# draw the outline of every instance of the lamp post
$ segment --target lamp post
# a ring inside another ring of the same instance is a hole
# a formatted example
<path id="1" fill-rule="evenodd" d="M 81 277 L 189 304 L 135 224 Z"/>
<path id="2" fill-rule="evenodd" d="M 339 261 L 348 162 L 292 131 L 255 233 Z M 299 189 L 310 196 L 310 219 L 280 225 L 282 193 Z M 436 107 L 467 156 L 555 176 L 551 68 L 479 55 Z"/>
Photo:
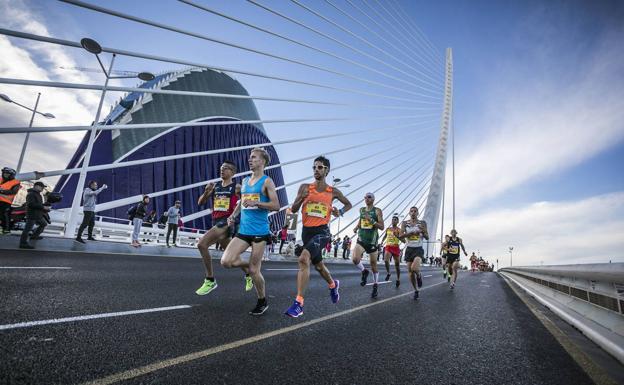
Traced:
<path id="1" fill-rule="evenodd" d="M 6 102 L 18 105 L 19 106 L 32 112 L 32 113 L 29 125 L 29 131 L 27 131 L 26 135 L 21 151 L 17 166 L 16 171 L 19 174 L 22 165 L 25 152 L 29 140 L 30 132 L 30 128 L 32 128 L 34 118 L 36 114 L 40 114 L 46 118 L 51 119 L 55 118 L 54 114 L 48 113 L 44 113 L 37 111 L 38 104 L 40 99 L 41 93 L 38 93 L 35 105 L 32 109 L 13 100 L 5 94 L 0 94 L 0 98 Z"/>
<path id="2" fill-rule="evenodd" d="M 343 181 L 339 178 L 334 177 L 332 181 L 332 186 L 334 187 L 338 187 L 347 188 L 351 186 L 348 184 L 344 185 L 340 185 L 340 183 Z M 339 216 L 338 219 L 338 229 L 337 233 L 341 232 L 340 231 L 340 228 L 341 216 Z"/>
<path id="3" fill-rule="evenodd" d="M 67 222 L 64 236 L 67 238 L 73 238 L 77 222 L 78 215 L 82 194 L 82 188 L 85 184 L 87 169 L 89 165 L 96 134 L 95 126 L 98 124 L 108 84 L 111 79 L 121 79 L 138 77 L 140 80 L 147 81 L 154 79 L 154 75 L 148 72 L 142 72 L 137 75 L 119 76 L 111 76 L 113 65 L 117 54 L 113 54 L 107 71 L 98 55 L 102 52 L 102 48 L 99 43 L 92 39 L 88 38 L 83 38 L 80 42 L 82 47 L 88 52 L 94 54 L 106 78 L 102 91 L 99 103 L 85 152 L 79 177 L 72 203 L 69 220 Z"/>
<path id="4" fill-rule="evenodd" d="M 509 248 L 510 258 L 510 266 L 513 266 L 513 251 L 514 247 L 510 246 Z"/>

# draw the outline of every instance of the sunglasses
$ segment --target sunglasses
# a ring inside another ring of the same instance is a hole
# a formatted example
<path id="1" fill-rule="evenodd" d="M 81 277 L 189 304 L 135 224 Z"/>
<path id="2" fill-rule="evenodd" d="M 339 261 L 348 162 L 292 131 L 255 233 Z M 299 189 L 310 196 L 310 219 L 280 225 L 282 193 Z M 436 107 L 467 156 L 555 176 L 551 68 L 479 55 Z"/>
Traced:
<path id="1" fill-rule="evenodd" d="M 373 199 L 373 196 L 369 195 L 367 195 L 366 194 L 365 199 Z"/>
<path id="2" fill-rule="evenodd" d="M 311 167 L 313 168 L 311 169 L 316 170 L 322 170 L 327 168 L 327 166 L 321 165 L 316 165 Z"/>

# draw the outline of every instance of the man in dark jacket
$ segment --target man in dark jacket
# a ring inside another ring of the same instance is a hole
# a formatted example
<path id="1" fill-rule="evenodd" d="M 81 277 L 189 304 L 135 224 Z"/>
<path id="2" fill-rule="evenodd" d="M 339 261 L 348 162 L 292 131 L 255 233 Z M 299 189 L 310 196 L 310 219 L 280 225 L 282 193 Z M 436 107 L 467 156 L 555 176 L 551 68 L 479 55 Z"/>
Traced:
<path id="1" fill-rule="evenodd" d="M 44 217 L 50 210 L 50 206 L 44 205 L 41 193 L 45 187 L 44 183 L 40 182 L 36 182 L 33 187 L 27 191 L 28 193 L 26 199 L 26 224 L 20 239 L 20 248 L 27 249 L 33 249 L 35 248 L 28 243 L 28 236 L 35 224 L 39 225 L 30 238 L 32 240 L 43 239 L 40 235 L 48 224 Z"/>
<path id="2" fill-rule="evenodd" d="M 133 214 L 131 218 L 133 225 L 132 241 L 131 245 L 135 247 L 140 247 L 139 237 L 141 230 L 142 223 L 147 211 L 147 207 L 149 203 L 150 197 L 144 194 L 142 201 L 137 204 Z"/>

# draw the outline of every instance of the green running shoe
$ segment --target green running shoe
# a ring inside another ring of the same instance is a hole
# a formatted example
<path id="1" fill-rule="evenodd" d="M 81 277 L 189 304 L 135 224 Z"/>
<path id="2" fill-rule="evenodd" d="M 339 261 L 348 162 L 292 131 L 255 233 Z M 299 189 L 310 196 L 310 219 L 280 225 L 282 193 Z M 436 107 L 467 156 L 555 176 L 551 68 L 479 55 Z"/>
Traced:
<path id="1" fill-rule="evenodd" d="M 252 279 L 250 276 L 245 276 L 245 291 L 251 291 L 253 288 L 254 287 Z"/>
<path id="2" fill-rule="evenodd" d="M 216 281 L 211 281 L 207 279 L 205 279 L 203 284 L 196 292 L 197 295 L 206 295 L 218 287 Z"/>

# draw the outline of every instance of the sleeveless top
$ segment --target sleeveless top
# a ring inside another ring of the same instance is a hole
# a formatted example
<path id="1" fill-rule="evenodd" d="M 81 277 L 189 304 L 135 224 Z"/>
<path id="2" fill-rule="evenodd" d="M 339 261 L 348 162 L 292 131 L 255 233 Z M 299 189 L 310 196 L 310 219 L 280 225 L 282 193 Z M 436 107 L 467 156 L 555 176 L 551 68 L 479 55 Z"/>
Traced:
<path id="1" fill-rule="evenodd" d="M 232 183 L 226 187 L 223 186 L 222 181 L 216 183 L 213 194 L 213 208 L 212 215 L 213 219 L 227 218 L 233 213 L 237 201 L 237 197 L 235 193 L 236 183 Z"/>
<path id="2" fill-rule="evenodd" d="M 364 213 L 368 212 L 369 216 L 377 223 L 378 219 L 376 211 L 376 206 L 369 210 L 365 207 L 360 209 L 360 227 L 358 231 L 358 240 L 365 244 L 372 245 L 376 245 L 378 238 L 378 230 L 374 227 L 372 223 L 364 218 Z"/>
<path id="3" fill-rule="evenodd" d="M 316 191 L 316 183 L 310 183 L 308 189 L 308 195 L 304 200 L 302 206 L 302 221 L 304 227 L 316 227 L 326 225 L 330 222 L 333 197 L 333 189 L 331 186 L 327 186 L 325 190 L 320 192 Z"/>
<path id="4" fill-rule="evenodd" d="M 419 225 L 421 221 L 419 221 L 415 224 L 410 223 L 410 221 L 405 221 L 405 232 L 407 233 L 406 238 L 407 239 L 406 246 L 409 247 L 422 247 L 423 245 L 422 234 L 420 233 L 421 229 L 420 225 Z M 415 231 L 415 232 L 410 234 L 410 231 Z"/>
<path id="5" fill-rule="evenodd" d="M 242 206 L 245 201 L 249 201 L 270 202 L 269 198 L 263 192 L 263 186 L 268 176 L 264 174 L 253 186 L 249 185 L 250 177 L 245 178 L 242 183 L 241 196 L 241 219 L 239 233 L 243 235 L 256 236 L 264 236 L 270 234 L 268 215 L 268 210 L 255 207 L 246 207 Z"/>
<path id="6" fill-rule="evenodd" d="M 458 238 L 454 240 L 451 238 L 448 243 L 448 254 L 451 255 L 459 255 L 460 253 L 460 247 L 461 243 Z"/>
<path id="7" fill-rule="evenodd" d="M 399 242 L 399 238 L 395 235 L 394 230 L 391 226 L 390 228 L 386 229 L 386 246 L 399 246 L 400 240 Z"/>

